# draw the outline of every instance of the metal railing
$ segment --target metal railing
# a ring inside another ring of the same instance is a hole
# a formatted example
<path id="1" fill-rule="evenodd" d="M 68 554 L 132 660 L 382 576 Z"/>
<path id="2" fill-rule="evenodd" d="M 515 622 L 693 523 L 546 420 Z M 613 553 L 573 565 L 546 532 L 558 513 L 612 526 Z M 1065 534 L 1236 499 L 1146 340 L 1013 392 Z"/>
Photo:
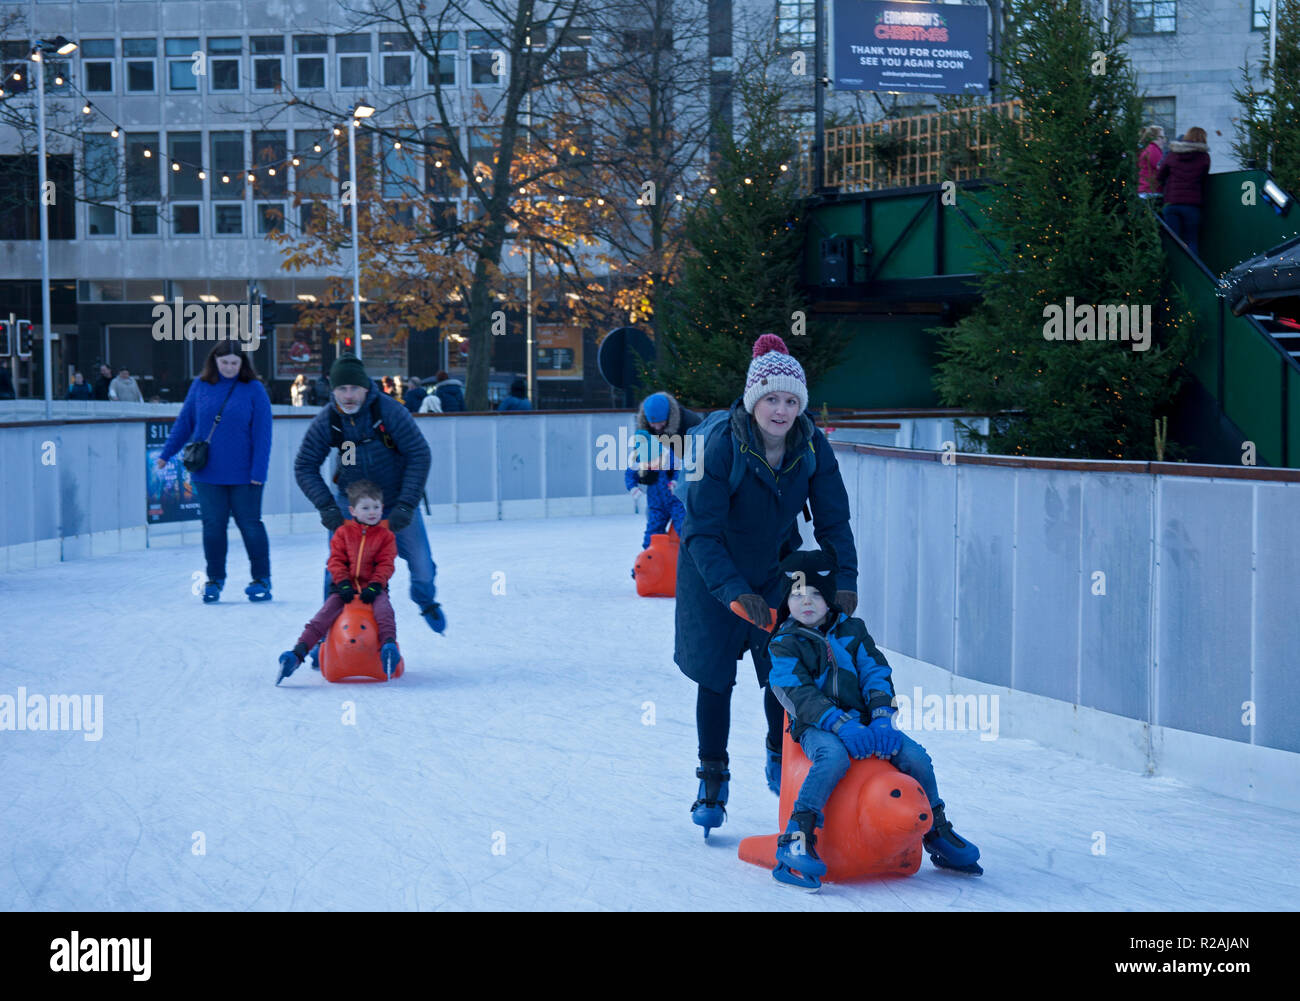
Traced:
<path id="1" fill-rule="evenodd" d="M 826 129 L 825 134 L 825 166 L 824 185 L 848 192 L 934 184 L 946 180 L 965 180 L 986 176 L 996 155 L 989 118 L 1021 120 L 1021 101 L 1011 101 L 941 111 L 929 114 Z M 801 178 L 805 190 L 812 189 L 811 135 L 801 136 Z"/>

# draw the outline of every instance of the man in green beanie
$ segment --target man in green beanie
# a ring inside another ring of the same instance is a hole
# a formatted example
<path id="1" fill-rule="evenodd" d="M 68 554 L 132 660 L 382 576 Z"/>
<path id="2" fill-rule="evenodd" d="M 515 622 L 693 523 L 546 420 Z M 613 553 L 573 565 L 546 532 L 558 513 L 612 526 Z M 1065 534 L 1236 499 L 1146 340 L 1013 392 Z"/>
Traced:
<path id="1" fill-rule="evenodd" d="M 383 393 L 367 374 L 360 358 L 347 353 L 336 360 L 330 370 L 331 400 L 317 415 L 305 435 L 295 461 L 295 477 L 300 488 L 318 510 L 324 526 L 332 533 L 344 523 L 348 506 L 345 489 L 356 480 L 370 480 L 383 490 L 385 519 L 396 537 L 398 555 L 408 563 L 411 596 L 432 629 L 442 634 L 447 621 L 435 597 L 435 567 L 424 523 L 417 511 L 431 465 L 431 451 L 415 420 L 401 403 Z M 319 472 L 323 462 L 335 449 L 333 480 L 336 489 L 333 493 Z M 325 581 L 327 596 L 331 578 L 327 571 Z"/>

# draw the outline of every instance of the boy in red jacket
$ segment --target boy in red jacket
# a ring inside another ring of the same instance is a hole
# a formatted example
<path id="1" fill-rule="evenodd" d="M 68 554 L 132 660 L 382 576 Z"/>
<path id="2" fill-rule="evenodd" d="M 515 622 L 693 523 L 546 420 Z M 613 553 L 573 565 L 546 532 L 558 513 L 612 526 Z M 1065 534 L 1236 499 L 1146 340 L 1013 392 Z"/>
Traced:
<path id="1" fill-rule="evenodd" d="M 364 603 L 372 604 L 381 644 L 380 655 L 385 672 L 390 678 L 401 658 L 396 642 L 395 616 L 387 592 L 387 583 L 393 573 L 397 554 L 396 537 L 382 518 L 383 506 L 382 490 L 370 481 L 360 479 L 347 487 L 349 512 L 355 520 L 344 523 L 332 536 L 327 567 L 333 582 L 326 602 L 305 627 L 295 647 L 281 655 L 276 685 L 296 670 L 312 647 L 322 639 L 345 605 L 359 596 Z"/>

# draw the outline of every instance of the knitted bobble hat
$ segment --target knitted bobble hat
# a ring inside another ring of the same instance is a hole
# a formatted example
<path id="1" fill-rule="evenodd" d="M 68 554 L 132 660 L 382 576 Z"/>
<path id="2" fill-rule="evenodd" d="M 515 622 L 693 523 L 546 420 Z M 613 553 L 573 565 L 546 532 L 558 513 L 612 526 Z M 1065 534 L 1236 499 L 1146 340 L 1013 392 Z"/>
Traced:
<path id="1" fill-rule="evenodd" d="M 765 333 L 756 340 L 753 349 L 753 358 L 749 367 L 743 399 L 745 410 L 751 414 L 757 401 L 770 393 L 777 392 L 788 393 L 798 398 L 800 414 L 808 407 L 808 395 L 804 370 L 798 361 L 790 355 L 784 341 L 775 334 Z"/>

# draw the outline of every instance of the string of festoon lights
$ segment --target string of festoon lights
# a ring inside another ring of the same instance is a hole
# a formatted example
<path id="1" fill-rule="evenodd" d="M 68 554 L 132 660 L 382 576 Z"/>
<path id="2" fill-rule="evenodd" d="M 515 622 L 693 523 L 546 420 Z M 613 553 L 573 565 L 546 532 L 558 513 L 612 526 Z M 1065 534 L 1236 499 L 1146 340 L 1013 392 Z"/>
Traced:
<path id="1" fill-rule="evenodd" d="M 234 170 L 224 170 L 220 172 L 221 183 L 228 184 L 235 180 L 244 180 L 255 185 L 259 171 L 270 177 L 275 177 L 279 171 L 289 166 L 298 167 L 307 155 L 306 151 L 289 152 L 279 159 L 263 161 Z M 67 88 L 82 100 L 82 115 L 99 115 L 111 128 L 109 134 L 115 140 L 127 131 L 95 104 L 85 92 L 60 74 L 54 77 L 55 86 Z M 187 168 L 194 171 L 199 180 L 206 180 L 210 172 L 204 165 L 168 155 L 159 150 L 158 157 L 177 173 Z M 22 72 L 15 69 L 10 76 L 0 83 L 0 100 L 10 99 L 27 90 L 12 92 L 6 89 L 9 83 L 22 81 Z M 385 136 L 384 131 L 366 124 L 360 119 L 354 118 L 353 125 L 374 135 Z M 318 155 L 327 152 L 326 146 L 318 142 L 312 144 L 312 153 Z M 390 138 L 393 151 L 405 148 L 401 139 Z M 344 143 L 328 143 L 328 152 L 342 151 Z M 433 164 L 434 169 L 442 169 L 445 165 L 443 158 L 434 156 Z M 140 154 L 147 159 L 153 159 L 155 151 L 146 146 Z M 332 126 L 332 134 L 335 139 L 343 137 L 343 127 Z M 582 200 L 603 207 L 606 201 L 603 197 Z M 717 186 L 710 185 L 707 190 L 709 195 L 717 195 Z M 475 182 L 482 183 L 487 180 L 487 176 L 475 175 Z M 682 202 L 684 195 L 680 192 L 675 194 L 675 201 Z M 783 163 L 779 166 L 782 173 L 789 171 L 788 165 Z M 566 202 L 567 196 L 559 193 L 557 202 Z M 752 178 L 745 176 L 743 184 L 753 184 Z M 522 186 L 519 190 L 521 195 L 529 192 Z M 407 130 L 413 126 L 402 126 Z"/>

